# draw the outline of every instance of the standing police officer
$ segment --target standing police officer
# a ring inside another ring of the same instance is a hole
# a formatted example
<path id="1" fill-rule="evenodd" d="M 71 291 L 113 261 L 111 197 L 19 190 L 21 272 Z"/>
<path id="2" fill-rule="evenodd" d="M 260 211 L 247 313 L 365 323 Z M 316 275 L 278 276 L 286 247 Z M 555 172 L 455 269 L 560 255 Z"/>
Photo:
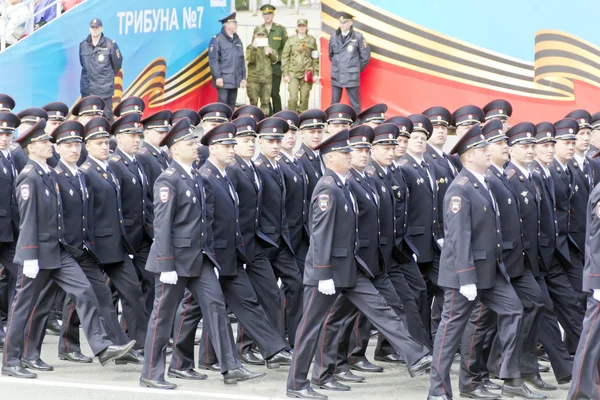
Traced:
<path id="1" fill-rule="evenodd" d="M 86 39 L 80 43 L 79 50 L 79 56 L 82 69 L 80 83 L 80 90 L 82 98 L 91 95 L 95 95 L 101 97 L 105 102 L 104 115 L 111 123 L 113 119 L 112 100 L 114 93 L 114 82 L 115 76 L 121 68 L 123 59 L 118 46 L 115 41 L 108 38 L 103 35 L 103 25 L 101 19 L 95 18 L 90 23 L 90 33 Z"/>
<path id="2" fill-rule="evenodd" d="M 166 151 L 160 148 L 160 142 L 170 127 L 171 112 L 168 110 L 163 110 L 155 113 L 147 117 L 142 120 L 144 140 L 139 151 L 135 156 L 140 162 L 143 167 L 146 176 L 148 180 L 148 193 L 150 202 L 153 202 L 153 192 L 154 182 L 163 171 L 168 168 L 169 162 L 169 157 Z"/>
<path id="3" fill-rule="evenodd" d="M 346 12 L 339 12 L 338 16 L 340 27 L 331 35 L 329 45 L 329 58 L 331 62 L 332 104 L 340 101 L 342 93 L 342 89 L 345 88 L 350 99 L 351 106 L 359 113 L 361 109 L 359 88 L 360 82 L 360 74 L 364 69 L 370 60 L 371 54 L 369 46 L 361 33 L 354 31 L 352 26 L 354 17 L 350 14 Z"/>
<path id="4" fill-rule="evenodd" d="M 302 143 L 300 148 L 296 153 L 296 157 L 303 168 L 307 176 L 307 199 L 310 199 L 317 182 L 323 175 L 325 169 L 317 148 L 320 144 L 322 140 L 327 118 L 327 113 L 317 109 L 312 109 L 306 111 L 299 116 L 299 123 L 300 135 L 302 139 Z"/>
<path id="5" fill-rule="evenodd" d="M 236 14 L 235 12 L 218 21 L 223 24 L 221 32 L 214 36 L 211 40 L 209 46 L 209 62 L 212 78 L 213 85 L 217 90 L 219 102 L 227 104 L 231 109 L 235 108 L 238 87 L 246 88 L 246 65 L 244 59 L 244 51 L 242 42 L 236 32 L 237 28 Z"/>

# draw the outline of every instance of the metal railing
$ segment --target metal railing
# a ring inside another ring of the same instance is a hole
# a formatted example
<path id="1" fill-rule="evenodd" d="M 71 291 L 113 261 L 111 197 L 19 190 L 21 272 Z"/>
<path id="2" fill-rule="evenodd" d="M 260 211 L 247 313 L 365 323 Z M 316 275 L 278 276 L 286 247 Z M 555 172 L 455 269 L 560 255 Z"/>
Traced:
<path id="1" fill-rule="evenodd" d="M 52 8 L 56 8 L 56 15 L 55 19 L 61 15 L 62 9 L 62 5 L 61 0 L 54 0 L 50 2 L 44 7 L 36 11 L 35 8 L 35 4 L 34 0 L 23 0 L 23 4 L 27 5 L 30 11 L 27 19 L 21 21 L 13 28 L 9 31 L 7 31 L 8 20 L 10 16 L 15 10 L 7 14 L 6 11 L 8 4 L 8 0 L 0 0 L 0 24 L 3 24 L 2 34 L 0 36 L 0 53 L 6 49 L 6 37 L 14 32 L 16 28 L 25 26 L 24 34 L 29 34 L 33 32 L 35 27 L 34 21 L 36 17 L 42 14 Z"/>

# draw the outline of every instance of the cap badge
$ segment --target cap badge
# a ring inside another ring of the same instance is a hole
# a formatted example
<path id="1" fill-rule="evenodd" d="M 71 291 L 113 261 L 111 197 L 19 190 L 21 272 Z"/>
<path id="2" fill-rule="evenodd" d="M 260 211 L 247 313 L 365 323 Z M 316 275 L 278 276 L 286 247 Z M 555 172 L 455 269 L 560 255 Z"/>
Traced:
<path id="1" fill-rule="evenodd" d="M 532 136 L 530 132 L 527 132 L 526 135 L 527 137 L 531 137 Z"/>
<path id="2" fill-rule="evenodd" d="M 168 120 L 165 120 L 164 123 L 165 126 L 169 124 Z"/>
<path id="3" fill-rule="evenodd" d="M 504 113 L 503 109 L 499 109 L 498 112 L 499 114 L 503 114 Z"/>
<path id="4" fill-rule="evenodd" d="M 441 116 L 437 116 L 437 120 L 441 120 L 443 118 Z"/>
<path id="5" fill-rule="evenodd" d="M 367 138 L 366 137 L 362 137 L 362 141 L 365 142 L 367 142 Z"/>
<path id="6" fill-rule="evenodd" d="M 474 117 L 472 115 L 468 115 L 468 119 L 472 119 Z"/>
<path id="7" fill-rule="evenodd" d="M 139 110 L 139 106 L 137 105 L 135 105 L 134 108 L 134 110 Z"/>
<path id="8" fill-rule="evenodd" d="M 418 126 L 421 127 L 424 125 L 422 123 L 418 123 Z"/>
<path id="9" fill-rule="evenodd" d="M 251 130 L 251 126 L 248 125 L 247 128 L 247 130 Z"/>
<path id="10" fill-rule="evenodd" d="M 484 135 L 480 135 L 481 140 L 485 140 L 485 139 Z"/>
<path id="11" fill-rule="evenodd" d="M 573 129 L 569 129 L 569 133 L 573 133 L 574 132 Z"/>
<path id="12" fill-rule="evenodd" d="M 393 134 L 390 133 L 389 136 L 390 139 L 393 139 Z"/>
<path id="13" fill-rule="evenodd" d="M 56 111 L 56 115 L 59 116 L 61 115 L 60 111 Z"/>
<path id="14" fill-rule="evenodd" d="M 317 119 L 313 119 L 313 123 L 317 123 Z"/>
<path id="15" fill-rule="evenodd" d="M 341 113 L 339 113 L 338 116 L 340 118 L 344 115 Z"/>
<path id="16" fill-rule="evenodd" d="M 97 19 L 95 19 L 94 18 L 93 23 L 97 23 Z"/>
<path id="17" fill-rule="evenodd" d="M 3 122 L 2 125 L 3 127 L 7 127 L 7 122 Z"/>
<path id="18" fill-rule="evenodd" d="M 36 118 L 36 121 L 39 121 L 40 119 L 40 118 L 38 115 Z"/>
<path id="19" fill-rule="evenodd" d="M 232 132 L 231 134 L 230 132 L 228 135 L 229 138 L 232 138 L 233 136 Z"/>
<path id="20" fill-rule="evenodd" d="M 581 123 L 585 123 L 585 119 L 582 118 L 581 121 Z"/>
<path id="21" fill-rule="evenodd" d="M 71 136 L 75 136 L 75 132 L 73 131 L 71 131 L 70 134 Z"/>
<path id="22" fill-rule="evenodd" d="M 402 126 L 402 131 L 406 131 L 407 130 L 406 126 Z"/>
<path id="23" fill-rule="evenodd" d="M 546 133 L 547 137 L 551 137 L 551 133 L 549 132 Z"/>
<path id="24" fill-rule="evenodd" d="M 277 132 L 277 128 L 274 127 L 273 130 L 274 133 Z"/>
<path id="25" fill-rule="evenodd" d="M 220 112 L 217 111 L 215 114 L 218 118 L 220 116 Z"/>
<path id="26" fill-rule="evenodd" d="M 93 105 L 92 109 L 95 110 L 97 110 L 97 106 L 95 105 Z"/>

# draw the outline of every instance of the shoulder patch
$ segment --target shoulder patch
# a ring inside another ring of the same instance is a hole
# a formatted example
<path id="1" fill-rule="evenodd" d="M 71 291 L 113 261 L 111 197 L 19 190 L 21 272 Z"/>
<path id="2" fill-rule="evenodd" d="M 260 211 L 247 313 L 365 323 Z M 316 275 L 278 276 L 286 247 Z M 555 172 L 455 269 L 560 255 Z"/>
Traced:
<path id="1" fill-rule="evenodd" d="M 456 181 L 458 186 L 464 186 L 468 181 L 469 183 L 469 178 L 465 176 L 462 177 Z"/>
<path id="2" fill-rule="evenodd" d="M 175 168 L 168 168 L 165 172 L 165 173 L 167 176 L 171 176 L 176 172 Z"/>
<path id="3" fill-rule="evenodd" d="M 121 158 L 118 154 L 114 154 L 110 157 L 110 161 L 114 162 L 118 162 L 122 159 Z"/>
<path id="4" fill-rule="evenodd" d="M 161 186 L 159 189 L 159 198 L 162 203 L 166 203 L 169 201 L 170 197 L 170 188 L 167 186 Z"/>
<path id="5" fill-rule="evenodd" d="M 87 162 L 83 164 L 80 168 L 85 171 L 86 171 L 92 166 L 91 162 Z"/>
<path id="6" fill-rule="evenodd" d="M 513 168 L 509 168 L 511 169 L 507 169 L 506 172 L 508 179 L 510 179 L 516 174 L 516 170 Z"/>
<path id="7" fill-rule="evenodd" d="M 462 206 L 462 200 L 460 196 L 452 196 L 450 200 L 450 210 L 454 213 L 456 214 L 457 213 L 461 210 Z"/>
<path id="8" fill-rule="evenodd" d="M 372 166 L 368 166 L 365 168 L 365 172 L 370 176 L 374 176 L 374 175 L 376 171 L 374 167 Z"/>
<path id="9" fill-rule="evenodd" d="M 24 184 L 19 187 L 19 189 L 20 195 L 23 201 L 24 199 L 25 201 L 29 199 L 31 193 L 29 184 Z"/>
<path id="10" fill-rule="evenodd" d="M 23 173 L 27 173 L 31 171 L 33 168 L 33 166 L 31 165 L 26 165 L 22 171 Z"/>
<path id="11" fill-rule="evenodd" d="M 212 171 L 210 168 L 206 168 L 201 171 L 201 176 L 207 178 L 211 175 Z"/>
<path id="12" fill-rule="evenodd" d="M 334 179 L 330 176 L 326 176 L 324 179 L 324 183 L 329 184 L 330 184 L 334 183 Z"/>
<path id="13" fill-rule="evenodd" d="M 318 196 L 318 202 L 317 204 L 320 210 L 322 211 L 326 211 L 330 206 L 330 196 L 326 194 L 322 194 Z"/>
<path id="14" fill-rule="evenodd" d="M 409 163 L 408 159 L 403 158 L 403 159 L 400 160 L 398 164 L 401 166 L 404 166 Z"/>

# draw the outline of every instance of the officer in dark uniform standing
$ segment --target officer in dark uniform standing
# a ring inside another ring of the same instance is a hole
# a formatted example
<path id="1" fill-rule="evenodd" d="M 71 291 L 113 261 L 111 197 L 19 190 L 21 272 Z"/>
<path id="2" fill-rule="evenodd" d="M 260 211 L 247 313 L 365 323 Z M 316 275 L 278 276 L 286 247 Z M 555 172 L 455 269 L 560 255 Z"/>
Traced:
<path id="1" fill-rule="evenodd" d="M 263 207 L 259 210 L 258 223 L 258 231 L 259 237 L 257 250 L 264 253 L 275 272 L 275 276 L 282 280 L 282 287 L 285 298 L 285 321 L 290 342 L 294 343 L 295 336 L 302 314 L 302 279 L 293 253 L 285 207 L 286 193 L 286 187 L 277 160 L 281 147 L 281 141 L 285 132 L 289 129 L 289 125 L 279 118 L 266 118 L 257 125 L 257 133 L 262 151 L 254 162 L 263 185 Z"/>
<path id="2" fill-rule="evenodd" d="M 354 30 L 352 26 L 354 16 L 346 12 L 337 12 L 340 27 L 330 36 L 329 47 L 329 57 L 331 64 L 332 104 L 339 103 L 342 93 L 342 88 L 346 89 L 351 105 L 356 112 L 360 112 L 361 108 L 359 88 L 360 84 L 360 75 L 370 60 L 371 56 L 371 52 L 369 46 L 361 33 Z"/>
<path id="3" fill-rule="evenodd" d="M 501 341 L 504 358 L 499 377 L 504 380 L 502 393 L 512 397 L 516 396 L 529 398 L 531 392 L 521 378 L 519 366 L 520 341 L 517 336 L 522 317 L 522 306 L 512 286 L 501 258 L 502 241 L 497 203 L 488 187 L 484 174 L 490 165 L 490 153 L 480 127 L 475 125 L 461 137 L 450 153 L 459 154 L 463 168 L 448 189 L 444 203 L 445 223 L 445 240 L 454 245 L 443 246 L 440 264 L 439 285 L 446 288 L 441 321 L 436 334 L 428 400 L 453 399 L 450 377 L 450 367 L 454 358 L 456 346 L 460 340 L 477 299 L 492 309 L 498 316 L 498 334 Z"/>
<path id="4" fill-rule="evenodd" d="M 542 279 L 537 279 L 538 284 L 542 290 L 545 305 L 539 339 L 547 353 L 553 371 L 558 383 L 562 384 L 570 382 L 573 362 L 564 342 L 558 324 L 558 314 L 568 312 L 572 308 L 576 310 L 580 305 L 576 298 L 564 296 L 555 302 L 554 299 L 562 293 L 570 293 L 568 289 L 568 279 L 565 273 L 560 268 L 559 250 L 557 246 L 558 231 L 554 182 L 550 172 L 555 152 L 555 126 L 547 121 L 536 125 L 536 144 L 534 148 L 535 158 L 530 168 L 533 181 L 540 192 L 540 213 L 539 220 L 540 228 L 539 245 L 538 250 L 540 269 L 543 273 Z M 551 275 L 554 281 L 548 280 Z M 563 307 L 562 302 L 566 302 Z"/>
<path id="5" fill-rule="evenodd" d="M 294 154 L 294 149 L 296 142 L 298 126 L 298 115 L 294 112 L 289 110 L 285 110 L 275 114 L 274 117 L 281 118 L 288 122 L 289 130 L 283 135 L 280 156 L 278 162 L 283 178 L 286 191 L 286 197 L 284 203 L 288 224 L 290 239 L 297 266 L 301 276 L 304 274 L 304 265 L 309 242 L 308 214 L 307 183 L 307 176 Z"/>
<path id="6" fill-rule="evenodd" d="M 150 203 L 148 191 L 152 189 L 148 186 L 148 179 L 141 164 L 135 155 L 139 150 L 143 128 L 138 114 L 132 113 L 116 119 L 111 128 L 111 133 L 116 137 L 117 145 L 114 153 L 109 159 L 109 165 L 115 176 L 120 190 L 122 213 L 127 240 L 133 251 L 133 264 L 140 280 L 147 314 L 151 313 L 154 297 L 154 276 L 145 269 L 146 264 L 153 238 L 153 208 Z"/>
<path id="7" fill-rule="evenodd" d="M 52 155 L 51 136 L 45 133 L 45 120 L 40 120 L 25 134 L 16 140 L 29 154 L 29 162 L 17 179 L 18 199 L 21 220 L 20 231 L 15 257 L 15 261 L 20 265 L 18 278 L 20 282 L 10 312 L 4 351 L 2 374 L 22 378 L 35 378 L 36 374 L 30 372 L 23 368 L 21 360 L 26 322 L 42 288 L 50 278 L 76 300 L 77 313 L 82 316 L 82 326 L 92 350 L 103 366 L 110 362 L 123 356 L 134 346 L 135 342 L 131 341 L 124 346 L 116 346 L 109 340 L 98 309 L 98 302 L 91 287 L 84 274 L 69 252 L 65 248 L 65 226 L 63 212 L 63 204 L 60 197 L 57 174 L 47 166 L 45 161 Z M 48 240 L 39 240 L 46 235 Z"/>
<path id="8" fill-rule="evenodd" d="M 144 140 L 138 153 L 136 153 L 136 157 L 140 162 L 143 168 L 148 181 L 147 186 L 150 203 L 153 201 L 153 191 L 154 183 L 158 177 L 169 166 L 169 158 L 168 154 L 165 150 L 160 148 L 160 142 L 170 128 L 171 111 L 167 110 L 163 110 L 155 113 L 141 120 L 143 127 L 143 136 Z"/>
<path id="9" fill-rule="evenodd" d="M 578 346 L 574 362 L 573 374 L 574 382 L 571 386 L 567 398 L 571 399 L 590 399 L 598 396 L 599 391 L 594 374 L 597 369 L 600 352 L 599 330 L 600 322 L 597 318 L 600 307 L 600 262 L 598 255 L 600 232 L 600 186 L 596 186 L 591 193 L 586 213 L 587 217 L 586 240 L 586 256 L 583 274 L 583 291 L 587 294 L 588 298 L 586 315 L 583 323 L 582 338 Z"/>
<path id="10" fill-rule="evenodd" d="M 296 153 L 296 157 L 303 168 L 308 178 L 307 195 L 307 199 L 311 199 L 314 188 L 318 180 L 323 176 L 324 170 L 324 166 L 317 148 L 322 141 L 327 119 L 327 114 L 321 110 L 315 109 L 304 111 L 299 117 L 299 127 L 302 143 L 299 149 Z"/>
<path id="11" fill-rule="evenodd" d="M 55 128 L 65 121 L 67 115 L 69 111 L 68 106 L 61 102 L 53 102 L 41 107 L 46 111 L 48 116 L 46 126 L 46 132 L 51 135 Z M 46 162 L 50 167 L 54 168 L 58 165 L 59 157 L 55 147 L 53 145 L 53 156 Z"/>
<path id="12" fill-rule="evenodd" d="M 509 120 L 512 115 L 513 110 L 511 104 L 507 101 L 502 99 L 498 99 L 490 102 L 484 106 L 482 110 L 485 115 L 485 121 L 489 121 L 493 119 L 497 119 L 501 121 L 502 125 L 502 129 L 505 134 L 509 127 Z"/>
<path id="13" fill-rule="evenodd" d="M 173 161 L 171 165 L 156 181 L 154 199 L 155 221 L 155 237 L 146 268 L 156 274 L 156 296 L 145 342 L 145 361 L 139 385 L 162 389 L 173 389 L 177 386 L 164 380 L 166 348 L 172 331 L 175 312 L 187 288 L 191 292 L 195 300 L 200 304 L 211 339 L 217 353 L 222 373 L 226 384 L 259 377 L 264 374 L 254 374 L 242 367 L 236 356 L 233 340 L 229 331 L 229 324 L 224 297 L 217 276 L 219 268 L 213 247 L 214 241 L 210 219 L 214 209 L 214 197 L 209 187 L 204 186 L 202 179 L 191 165 L 197 157 L 196 135 L 188 120 L 184 118 L 174 125 L 160 144 L 169 147 Z M 231 124 L 224 124 L 215 129 L 211 138 L 216 141 L 232 137 L 236 127 Z M 178 232 L 178 236 L 173 236 L 173 232 Z"/>
<path id="14" fill-rule="evenodd" d="M 103 25 L 101 19 L 95 18 L 90 23 L 90 33 L 86 39 L 80 43 L 79 50 L 79 57 L 82 68 L 80 83 L 81 98 L 91 95 L 95 95 L 101 97 L 105 104 L 104 115 L 111 123 L 113 120 L 113 105 L 112 98 L 114 94 L 114 84 L 115 76 L 122 67 L 123 58 L 119 48 L 115 41 L 104 36 L 103 31 Z"/>
<path id="15" fill-rule="evenodd" d="M 335 103 L 328 107 L 325 111 L 327 115 L 327 134 L 334 134 L 338 132 L 343 129 L 348 129 L 356 122 L 357 116 L 356 111 L 350 106 L 346 104 L 342 103 Z"/>
<path id="16" fill-rule="evenodd" d="M 582 289 L 582 279 L 585 255 L 585 230 L 587 217 L 585 213 L 590 194 L 593 189 L 593 176 L 590 161 L 585 155 L 590 146 L 591 116 L 586 110 L 575 110 L 567 115 L 566 118 L 573 118 L 579 125 L 574 150 L 573 158 L 569 161 L 568 165 L 573 181 L 572 194 L 570 200 L 569 229 L 570 240 L 569 244 L 570 266 L 566 271 L 584 309 L 587 305 L 587 294 Z"/>
<path id="17" fill-rule="evenodd" d="M 148 321 L 148 313 L 142 302 L 143 296 L 140 281 L 129 255 L 134 254 L 134 250 L 128 240 L 123 217 L 123 207 L 121 199 L 121 189 L 111 165 L 107 162 L 109 157 L 108 142 L 110 125 L 104 117 L 97 117 L 85 124 L 85 144 L 88 151 L 88 158 L 81 168 L 92 189 L 94 209 L 91 218 L 94 223 L 93 231 L 94 243 L 92 251 L 96 256 L 102 270 L 107 275 L 122 299 L 123 316 L 127 322 L 127 330 L 129 335 L 136 339 L 136 349 L 141 349 L 145 340 L 146 328 Z"/>
<path id="18" fill-rule="evenodd" d="M 327 168 L 324 176 L 317 185 L 311 203 L 311 236 L 305 271 L 304 314 L 297 333 L 294 356 L 287 384 L 287 397 L 322 399 L 327 397 L 314 392 L 306 378 L 313 355 L 328 312 L 340 294 L 347 297 L 360 311 L 365 313 L 376 326 L 392 343 L 397 352 L 401 353 L 407 364 L 410 375 L 414 377 L 423 374 L 430 367 L 431 359 L 428 348 L 419 344 L 407 334 L 405 325 L 384 300 L 369 280 L 373 275 L 358 254 L 358 212 L 356 198 L 346 180 L 345 175 L 351 167 L 349 140 L 348 130 L 342 130 L 325 141 L 317 148 L 325 158 Z"/>
<path id="19" fill-rule="evenodd" d="M 197 114 L 200 119 L 203 133 L 208 132 L 221 123 L 230 121 L 233 111 L 227 104 L 217 102 L 208 104 L 200 109 Z M 199 155 L 198 160 L 195 166 L 198 170 L 202 166 L 209 155 L 208 148 L 199 144 L 198 151 Z"/>
<path id="20" fill-rule="evenodd" d="M 223 24 L 221 31 L 212 38 L 209 45 L 209 50 L 208 54 L 213 86 L 217 90 L 219 102 L 227 104 L 231 109 L 235 109 L 238 87 L 246 88 L 246 65 L 244 57 L 244 50 L 242 42 L 236 32 L 237 28 L 236 14 L 235 12 L 218 21 Z"/>

